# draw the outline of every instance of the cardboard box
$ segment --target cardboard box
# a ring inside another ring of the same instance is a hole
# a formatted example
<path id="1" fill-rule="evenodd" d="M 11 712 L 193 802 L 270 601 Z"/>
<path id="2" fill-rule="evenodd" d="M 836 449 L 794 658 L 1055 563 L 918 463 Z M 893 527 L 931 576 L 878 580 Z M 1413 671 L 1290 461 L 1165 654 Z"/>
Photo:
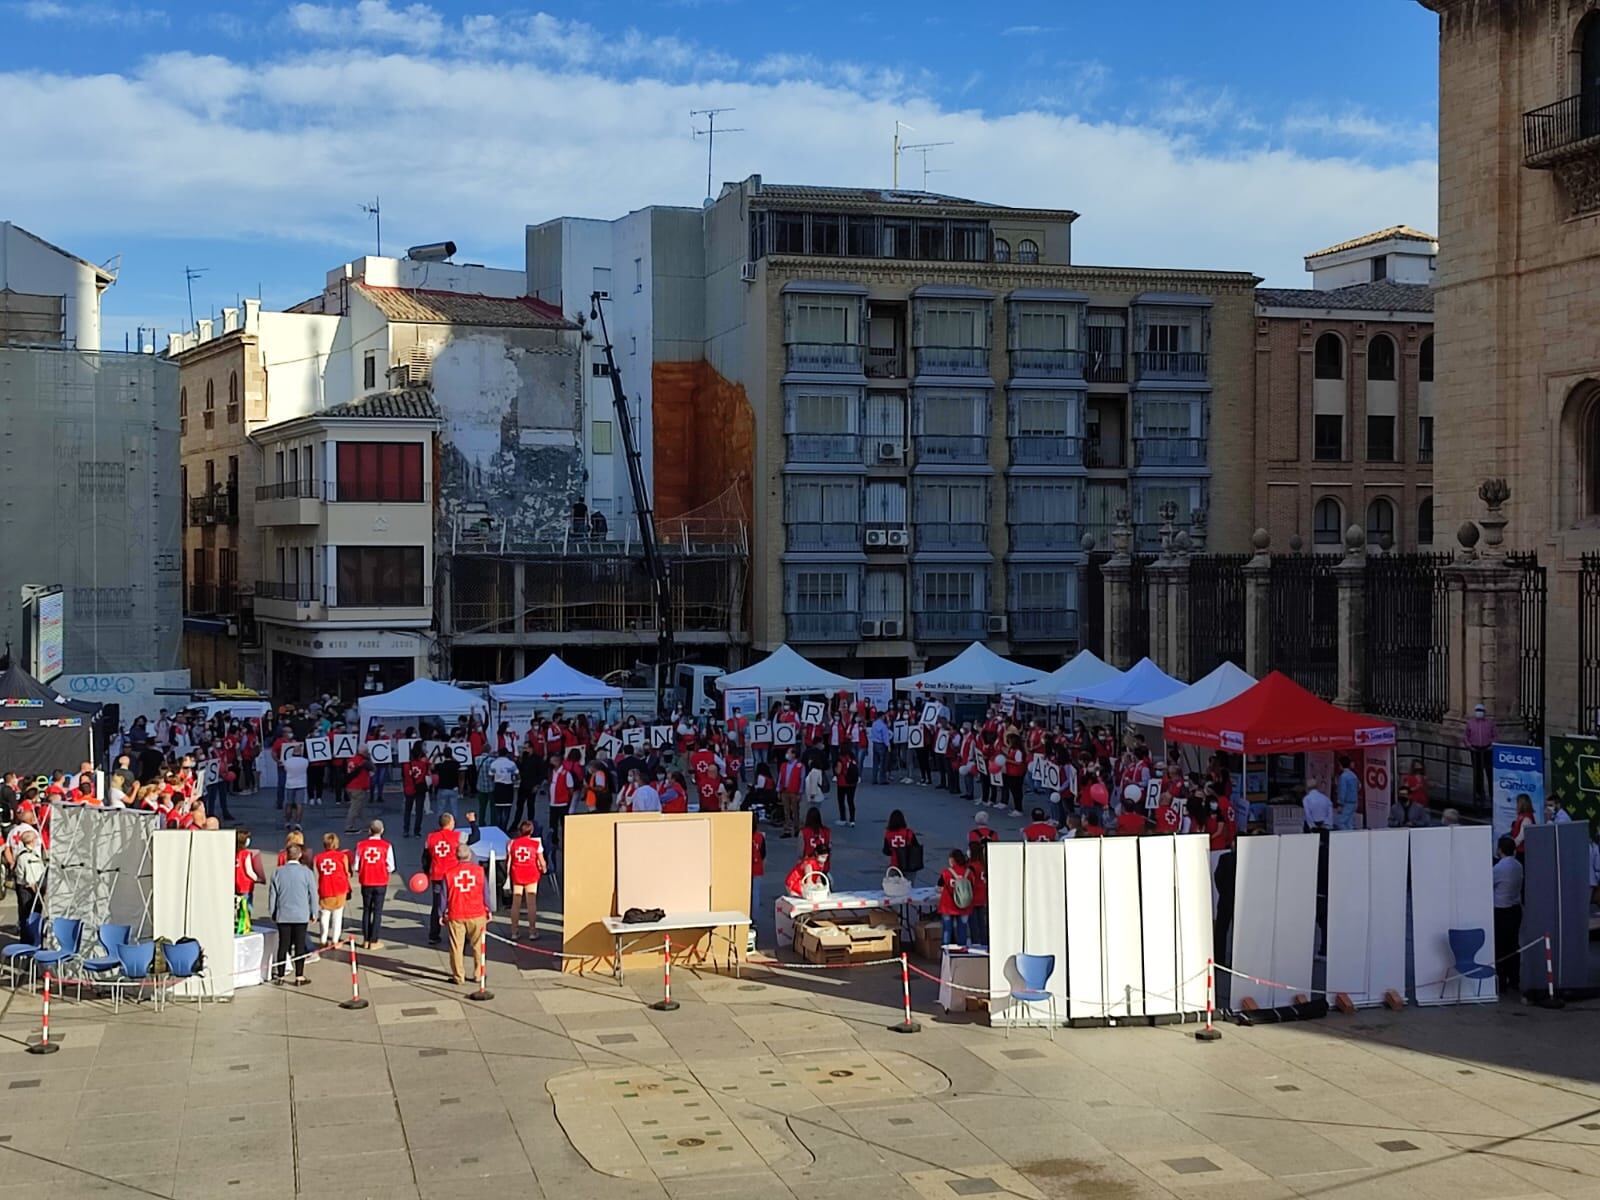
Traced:
<path id="1" fill-rule="evenodd" d="M 866 922 L 844 925 L 837 924 L 830 920 L 820 920 L 807 923 L 796 930 L 794 948 L 807 961 L 821 966 L 893 957 L 898 953 L 896 932 Z"/>
<path id="2" fill-rule="evenodd" d="M 937 963 L 942 962 L 942 946 L 943 930 L 942 921 L 936 918 L 919 922 L 915 929 L 913 941 L 914 952 L 918 957 L 930 962 Z"/>

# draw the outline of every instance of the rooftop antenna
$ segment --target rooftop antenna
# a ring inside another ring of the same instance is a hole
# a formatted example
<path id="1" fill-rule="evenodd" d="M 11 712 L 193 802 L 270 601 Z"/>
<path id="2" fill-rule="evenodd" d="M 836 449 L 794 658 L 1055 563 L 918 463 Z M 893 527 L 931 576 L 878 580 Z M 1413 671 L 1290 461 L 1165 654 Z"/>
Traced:
<path id="1" fill-rule="evenodd" d="M 892 186 L 894 190 L 898 190 L 898 172 L 901 149 L 900 133 L 902 129 L 914 131 L 914 127 L 898 119 L 895 122 L 892 158 Z"/>
<path id="2" fill-rule="evenodd" d="M 715 123 L 717 115 L 736 110 L 730 107 L 722 107 L 703 110 L 691 110 L 691 119 L 698 116 L 706 116 L 708 121 L 707 129 L 694 129 L 695 137 L 706 136 L 708 140 L 706 197 L 712 199 L 713 163 L 714 142 L 717 131 Z M 725 127 L 721 132 L 726 133 L 746 131 L 741 127 Z"/>
<path id="3" fill-rule="evenodd" d="M 184 270 L 186 281 L 186 289 L 188 302 L 189 324 L 192 330 L 195 326 L 195 320 L 192 290 L 192 282 L 208 271 L 208 268 L 193 268 L 185 266 Z"/>
<path id="4" fill-rule="evenodd" d="M 911 151 L 920 151 L 922 158 L 922 190 L 927 191 L 927 179 L 930 173 L 941 173 L 941 169 L 930 169 L 928 165 L 928 151 L 934 148 L 949 146 L 955 144 L 952 140 L 926 143 L 901 145 L 898 149 L 902 152 Z"/>
<path id="5" fill-rule="evenodd" d="M 357 205 L 361 210 L 374 219 L 376 228 L 377 257 L 382 257 L 381 240 L 381 210 L 379 197 L 375 197 L 371 205 L 363 203 Z"/>

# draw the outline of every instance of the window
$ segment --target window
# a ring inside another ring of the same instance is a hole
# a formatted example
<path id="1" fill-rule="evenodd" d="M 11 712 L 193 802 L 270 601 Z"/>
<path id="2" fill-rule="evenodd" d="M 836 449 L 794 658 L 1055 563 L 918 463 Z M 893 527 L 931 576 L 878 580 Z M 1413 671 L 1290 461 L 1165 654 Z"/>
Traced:
<path id="1" fill-rule="evenodd" d="M 1418 461 L 1424 463 L 1432 462 L 1434 449 L 1433 426 L 1434 418 L 1430 415 L 1419 416 L 1418 425 Z"/>
<path id="2" fill-rule="evenodd" d="M 376 353 L 369 352 L 364 355 L 363 364 L 363 381 L 362 385 L 364 389 L 373 389 L 376 385 Z"/>
<path id="3" fill-rule="evenodd" d="M 954 392 L 938 392 L 920 391 L 917 398 L 918 434 L 934 436 L 982 436 L 987 422 L 987 399 L 983 395 Z"/>
<path id="4" fill-rule="evenodd" d="M 633 290 L 636 294 L 642 292 L 643 279 L 642 272 L 642 258 L 636 257 L 633 261 L 635 280 Z"/>
<path id="5" fill-rule="evenodd" d="M 1557 476 L 1561 483 L 1562 516 L 1567 527 L 1593 527 L 1600 523 L 1600 453 L 1600 388 L 1590 379 L 1572 390 L 1566 403 L 1561 425 L 1561 456 Z"/>
<path id="6" fill-rule="evenodd" d="M 1024 238 L 1018 244 L 1016 250 L 1016 261 L 1020 264 L 1030 265 L 1039 263 L 1039 248 L 1035 240 Z"/>
<path id="7" fill-rule="evenodd" d="M 1343 419 L 1342 415 L 1324 414 L 1316 414 L 1314 418 L 1313 431 L 1313 459 L 1323 461 L 1337 461 L 1343 458 Z"/>
<path id="8" fill-rule="evenodd" d="M 207 429 L 215 428 L 215 407 L 214 382 L 209 380 L 206 383 L 203 413 L 203 427 Z"/>
<path id="9" fill-rule="evenodd" d="M 808 536 L 824 544 L 855 545 L 861 520 L 861 481 L 854 479 L 808 479 L 790 479 L 786 485 L 786 522 L 791 525 L 790 549 L 801 549 Z"/>
<path id="10" fill-rule="evenodd" d="M 976 569 L 960 570 L 927 570 L 920 574 L 920 612 L 975 614 L 987 608 L 987 599 L 982 586 L 982 575 Z"/>
<path id="11" fill-rule="evenodd" d="M 607 267 L 597 267 L 592 268 L 592 290 L 599 294 L 601 298 L 609 298 L 611 283 L 611 269 Z"/>
<path id="12" fill-rule="evenodd" d="M 1072 405 L 1067 394 L 1018 390 L 1010 395 L 1010 410 L 1013 424 L 1012 435 L 1017 436 L 1068 436 L 1072 431 Z"/>
<path id="13" fill-rule="evenodd" d="M 596 361 L 592 363 L 592 376 L 599 378 L 608 378 L 610 375 L 610 369 L 609 364 L 603 361 Z"/>
<path id="14" fill-rule="evenodd" d="M 912 241 L 912 223 L 909 219 L 885 218 L 881 227 L 880 250 L 882 257 L 906 259 L 911 257 Z"/>
<path id="15" fill-rule="evenodd" d="M 1433 518 L 1433 502 L 1431 497 L 1423 500 L 1419 506 L 1417 522 L 1417 538 L 1419 546 L 1428 546 L 1432 544 L 1434 539 Z"/>
<path id="16" fill-rule="evenodd" d="M 1343 343 L 1337 334 L 1329 332 L 1320 336 L 1315 344 L 1314 355 L 1314 378 L 1322 380 L 1344 380 Z"/>
<path id="17" fill-rule="evenodd" d="M 993 260 L 997 263 L 1008 263 L 1011 259 L 1011 245 L 1005 238 L 995 237 L 993 245 Z"/>
<path id="18" fill-rule="evenodd" d="M 226 419 L 228 423 L 238 423 L 240 418 L 239 403 L 239 387 L 238 376 L 236 372 L 230 372 L 228 388 L 227 409 Z"/>
<path id="19" fill-rule="evenodd" d="M 1342 510 L 1337 500 L 1330 497 L 1322 499 L 1315 507 L 1313 517 L 1313 547 L 1327 549 L 1338 549 L 1342 544 Z"/>
<path id="20" fill-rule="evenodd" d="M 943 221 L 920 221 L 916 224 L 918 257 L 925 260 L 942 261 L 947 258 L 947 228 Z"/>
<path id="21" fill-rule="evenodd" d="M 420 502 L 424 499 L 422 473 L 422 444 L 413 443 L 341 442 L 337 446 L 337 484 L 336 499 L 341 502 Z"/>
<path id="22" fill-rule="evenodd" d="M 1371 273 L 1370 278 L 1372 282 L 1380 282 L 1386 280 L 1388 276 L 1388 256 L 1378 256 L 1371 260 Z"/>
<path id="23" fill-rule="evenodd" d="M 952 261 L 973 262 L 982 262 L 988 260 L 988 227 L 981 223 L 951 222 L 951 232 L 950 257 Z"/>
<path id="24" fill-rule="evenodd" d="M 818 299 L 795 301 L 793 309 L 793 341 L 802 344 L 845 344 L 848 340 L 849 308 L 842 302 Z"/>
<path id="25" fill-rule="evenodd" d="M 344 607 L 421 606 L 424 602 L 424 551 L 423 547 L 339 546 L 337 550 L 337 604 Z"/>
<path id="26" fill-rule="evenodd" d="M 239 457 L 231 454 L 228 459 L 227 474 L 227 487 L 232 492 L 237 493 L 239 473 Z"/>
<path id="27" fill-rule="evenodd" d="M 906 578 L 903 572 L 896 570 L 868 570 L 864 578 L 862 608 L 864 617 L 881 620 L 904 620 L 906 606 Z"/>
<path id="28" fill-rule="evenodd" d="M 1370 502 L 1367 509 L 1366 520 L 1367 543 L 1370 547 L 1392 548 L 1395 543 L 1395 510 L 1393 505 L 1388 499 L 1378 498 Z"/>
<path id="29" fill-rule="evenodd" d="M 1600 15 L 1590 14 L 1580 26 L 1579 57 L 1578 65 L 1580 104 L 1580 134 L 1586 138 L 1600 132 Z"/>
<path id="30" fill-rule="evenodd" d="M 843 240 L 841 225 L 841 217 L 836 214 L 812 214 L 811 219 L 811 243 L 810 252 L 815 255 L 838 256 L 842 253 Z"/>
<path id="31" fill-rule="evenodd" d="M 1069 314 L 1062 310 L 1022 310 L 1016 313 L 1017 349 L 1063 350 L 1071 347 L 1070 333 L 1072 326 Z"/>
<path id="32" fill-rule="evenodd" d="M 208 553 L 204 547 L 195 547 L 192 552 L 192 559 L 191 582 L 197 587 L 203 587 L 209 582 L 208 569 Z"/>
<path id="33" fill-rule="evenodd" d="M 980 334 L 980 312 L 972 308 L 937 308 L 929 306 L 921 309 L 922 346 L 960 348 L 975 348 L 985 346 L 985 341 Z"/>
<path id="34" fill-rule="evenodd" d="M 1396 460 L 1395 430 L 1396 418 L 1392 416 L 1369 414 L 1366 420 L 1366 456 L 1368 461 L 1381 462 L 1392 462 Z"/>
<path id="35" fill-rule="evenodd" d="M 594 455 L 609 455 L 613 453 L 613 429 L 612 422 L 608 420 L 597 420 L 592 423 L 591 440 L 591 450 Z"/>
<path id="36" fill-rule="evenodd" d="M 180 505 L 180 522 L 183 527 L 189 525 L 187 499 L 189 495 L 188 470 L 186 466 L 180 466 L 180 495 L 183 499 Z"/>
<path id="37" fill-rule="evenodd" d="M 917 482 L 915 496 L 915 513 L 919 549 L 931 550 L 965 548 L 982 550 L 987 544 L 988 487 L 983 481 L 961 482 L 931 481 Z"/>
<path id="38" fill-rule="evenodd" d="M 772 234 L 772 246 L 774 253 L 785 254 L 805 254 L 805 222 L 804 215 L 800 213 L 774 213 L 770 218 Z M 636 259 L 635 264 L 637 274 L 640 260 Z"/>
<path id="39" fill-rule="evenodd" d="M 846 254 L 856 257 L 874 257 L 877 251 L 877 236 L 876 222 L 872 217 L 846 217 Z"/>
<path id="40" fill-rule="evenodd" d="M 853 432 L 856 396 L 846 393 L 801 393 L 792 394 L 790 402 L 791 433 L 837 434 Z"/>
<path id="41" fill-rule="evenodd" d="M 1139 399 L 1137 408 L 1141 437 L 1168 439 L 1199 437 L 1200 404 L 1180 397 L 1173 399 L 1159 399 L 1147 394 Z"/>
<path id="42" fill-rule="evenodd" d="M 180 388 L 179 408 L 180 426 L 180 437 L 187 435 L 188 421 L 188 411 L 187 388 Z"/>
<path id="43" fill-rule="evenodd" d="M 288 478 L 285 472 L 286 468 L 285 452 L 280 449 L 274 452 L 274 483 L 284 483 Z"/>
<path id="44" fill-rule="evenodd" d="M 1189 351 L 1190 327 L 1186 325 L 1165 323 L 1146 325 L 1146 351 L 1161 354 L 1174 354 Z"/>
<path id="45" fill-rule="evenodd" d="M 1396 380 L 1396 347 L 1392 338 L 1380 334 L 1371 339 L 1368 346 L 1367 365 L 1367 377 L 1369 381 L 1392 381 Z"/>
<path id="46" fill-rule="evenodd" d="M 1434 382 L 1434 339 L 1432 335 L 1424 338 L 1419 348 L 1419 382 L 1430 383 Z"/>
<path id="47" fill-rule="evenodd" d="M 903 446 L 906 433 L 906 411 L 904 394 L 896 392 L 870 392 L 867 397 L 864 432 L 870 438 L 894 442 Z"/>
<path id="48" fill-rule="evenodd" d="M 808 571 L 796 571 L 794 580 L 794 612 L 840 612 L 849 611 L 849 573 L 841 571 Z"/>
<path id="49" fill-rule="evenodd" d="M 869 480 L 865 489 L 865 520 L 868 525 L 902 528 L 907 527 L 907 489 L 904 481 L 892 480 Z"/>
<path id="50" fill-rule="evenodd" d="M 213 493 L 216 485 L 215 470 L 215 464 L 213 460 L 207 459 L 204 465 L 205 489 L 205 494 L 209 495 Z"/>

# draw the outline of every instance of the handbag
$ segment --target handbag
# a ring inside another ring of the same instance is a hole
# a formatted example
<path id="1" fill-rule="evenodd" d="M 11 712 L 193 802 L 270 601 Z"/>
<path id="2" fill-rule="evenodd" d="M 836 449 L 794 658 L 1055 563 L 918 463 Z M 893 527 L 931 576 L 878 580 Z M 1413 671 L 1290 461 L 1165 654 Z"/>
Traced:
<path id="1" fill-rule="evenodd" d="M 895 902 L 902 902 L 908 898 L 912 889 L 910 882 L 899 868 L 891 866 L 886 870 L 882 883 L 882 890 L 886 899 Z"/>
<path id="2" fill-rule="evenodd" d="M 907 845 L 902 852 L 901 857 L 905 870 L 911 872 L 920 871 L 924 866 L 924 852 L 921 842 L 914 837 Z"/>
<path id="3" fill-rule="evenodd" d="M 827 874 L 814 870 L 807 871 L 802 877 L 799 886 L 799 891 L 802 898 L 811 901 L 825 900 L 831 893 L 831 881 Z"/>

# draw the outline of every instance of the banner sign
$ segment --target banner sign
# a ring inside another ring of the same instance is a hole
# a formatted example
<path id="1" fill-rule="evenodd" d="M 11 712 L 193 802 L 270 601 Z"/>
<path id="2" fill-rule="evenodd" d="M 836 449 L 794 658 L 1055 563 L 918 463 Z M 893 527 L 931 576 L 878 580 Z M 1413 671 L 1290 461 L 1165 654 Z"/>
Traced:
<path id="1" fill-rule="evenodd" d="M 1586 820 L 1593 822 L 1600 820 L 1600 740 L 1590 736 L 1552 735 L 1549 740 L 1550 757 L 1549 764 L 1550 786 L 1575 821 Z"/>
<path id="2" fill-rule="evenodd" d="M 1015 694 L 1009 692 L 1002 695 L 1000 699 L 999 706 L 1000 712 L 1007 715 L 1011 715 L 1016 712 L 1017 704 L 1017 698 Z"/>
<path id="3" fill-rule="evenodd" d="M 1520 798 L 1525 796 L 1531 801 L 1535 822 L 1542 821 L 1544 813 L 1544 757 L 1542 748 L 1495 743 L 1491 749 L 1492 779 L 1492 825 L 1496 838 L 1510 833 Z"/>
<path id="4" fill-rule="evenodd" d="M 1387 827 L 1394 796 L 1393 747 L 1369 747 L 1362 751 L 1361 777 L 1364 795 L 1365 829 L 1382 829 Z"/>
<path id="5" fill-rule="evenodd" d="M 760 688 L 749 688 L 730 688 L 724 694 L 724 719 L 731 719 L 736 715 L 751 716 L 759 715 L 761 710 Z"/>
<path id="6" fill-rule="evenodd" d="M 856 693 L 858 697 L 869 702 L 875 711 L 884 711 L 892 701 L 893 691 L 893 679 L 868 679 L 859 681 L 856 688 Z"/>

